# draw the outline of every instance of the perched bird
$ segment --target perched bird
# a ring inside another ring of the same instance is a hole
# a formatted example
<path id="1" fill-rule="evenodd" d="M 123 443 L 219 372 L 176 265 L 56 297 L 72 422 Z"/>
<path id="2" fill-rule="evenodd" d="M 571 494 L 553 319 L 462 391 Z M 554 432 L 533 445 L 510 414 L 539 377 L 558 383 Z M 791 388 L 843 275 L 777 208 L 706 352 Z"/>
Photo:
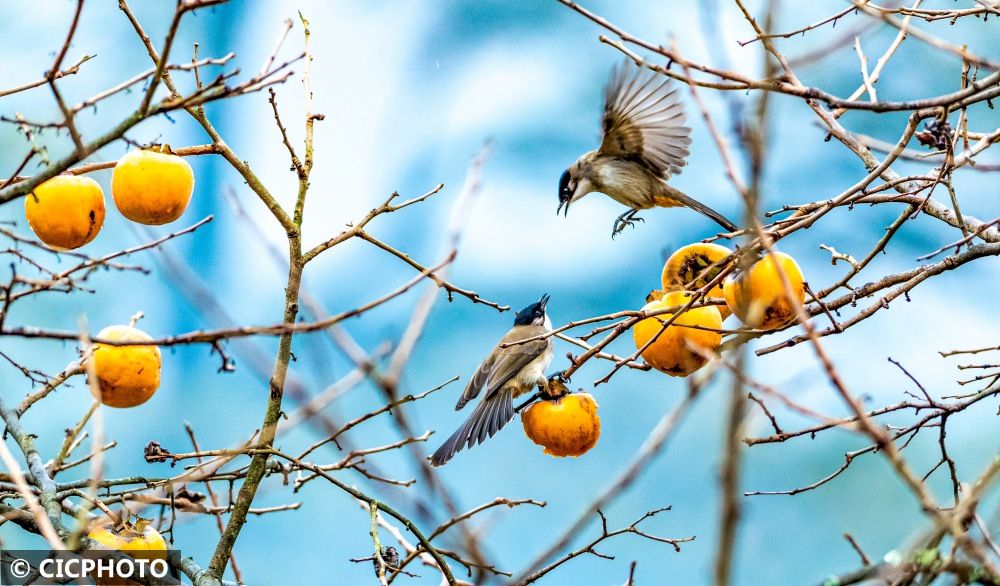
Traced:
<path id="1" fill-rule="evenodd" d="M 685 116 L 682 102 L 670 79 L 626 62 L 613 69 L 610 81 L 605 89 L 605 103 L 602 121 L 602 141 L 598 150 L 585 153 L 564 172 L 560 180 L 558 213 L 564 209 L 567 216 L 570 205 L 591 192 L 601 192 L 631 209 L 616 219 L 612 234 L 613 238 L 626 227 L 642 220 L 634 215 L 640 210 L 656 207 L 688 207 L 709 217 L 729 231 L 736 231 L 738 227 L 722 215 L 666 183 L 672 175 L 680 173 L 689 155 L 690 129 L 684 125 Z"/>
<path id="2" fill-rule="evenodd" d="M 551 337 L 508 346 L 504 345 L 549 333 L 553 328 L 545 310 L 549 297 L 546 293 L 539 301 L 528 306 L 517 313 L 512 327 L 474 373 L 456 405 L 456 411 L 460 410 L 470 401 L 476 398 L 485 387 L 484 395 L 468 419 L 430 458 L 432 465 L 441 466 L 450 460 L 458 451 L 482 442 L 493 436 L 515 416 L 513 398 L 530 392 L 537 387 L 541 393 L 547 392 L 548 385 L 544 370 L 550 365 L 553 355 L 553 343 Z"/>

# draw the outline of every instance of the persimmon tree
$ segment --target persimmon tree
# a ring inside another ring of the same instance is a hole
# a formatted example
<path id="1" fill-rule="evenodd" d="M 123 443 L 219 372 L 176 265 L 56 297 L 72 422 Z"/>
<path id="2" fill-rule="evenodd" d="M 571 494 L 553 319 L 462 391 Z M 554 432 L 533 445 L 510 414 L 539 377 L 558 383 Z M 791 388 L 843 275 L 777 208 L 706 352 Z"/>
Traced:
<path id="1" fill-rule="evenodd" d="M 214 552 L 171 558 L 177 572 L 196 585 L 258 581 L 242 574 L 234 551 L 249 515 L 282 514 L 302 505 L 255 506 L 262 483 L 271 478 L 291 494 L 307 483 L 324 483 L 333 498 L 354 499 L 370 524 L 370 555 L 352 560 L 375 565 L 372 580 L 385 584 L 429 574 L 446 583 L 533 583 L 561 571 L 570 576 L 574 557 L 601 554 L 601 542 L 629 533 L 679 551 L 697 535 L 655 535 L 647 525 L 670 504 L 653 504 L 622 528 L 610 523 L 603 512 L 657 459 L 707 385 L 724 378 L 730 386 L 721 454 L 719 534 L 715 548 L 714 583 L 731 584 L 744 501 L 755 496 L 825 490 L 859 458 L 884 458 L 926 518 L 927 531 L 895 552 L 866 552 L 848 535 L 859 564 L 827 582 L 954 583 L 1000 584 L 1000 551 L 990 529 L 997 516 L 980 510 L 1000 476 L 1000 453 L 981 470 L 958 472 L 946 438 L 951 417 L 968 410 L 993 409 L 1000 392 L 999 347 L 940 349 L 942 357 L 967 356 L 958 389 L 927 389 L 898 362 L 903 379 L 916 386 L 892 404 L 871 408 L 845 381 L 823 344 L 829 336 L 852 336 L 861 321 L 876 319 L 922 284 L 966 264 L 995 262 L 1000 252 L 1000 219 L 962 214 L 963 193 L 952 180 L 959 174 L 995 172 L 999 167 L 980 159 L 1000 141 L 1000 129 L 989 128 L 994 102 L 1000 95 L 1000 61 L 937 36 L 933 28 L 955 22 L 995 30 L 1000 9 L 988 0 L 943 9 L 853 0 L 820 21 L 804 24 L 771 0 L 756 14 L 740 0 L 726 5 L 746 26 L 741 50 L 759 50 L 764 71 L 748 72 L 694 60 L 678 42 L 641 39 L 578 3 L 560 0 L 569 16 L 591 21 L 609 52 L 686 87 L 744 210 L 741 230 L 708 238 L 733 250 L 711 262 L 712 276 L 641 310 L 619 310 L 558 324 L 549 335 L 572 347 L 559 366 L 567 380 L 591 360 L 607 366 L 603 377 L 585 383 L 599 393 L 624 367 L 663 377 L 643 359 L 659 340 L 684 328 L 716 334 L 708 349 L 687 341 L 686 394 L 661 419 L 635 454 L 565 527 L 555 528 L 542 550 L 532 557 L 489 556 L 472 524 L 484 510 L 546 505 L 539 500 L 501 497 L 462 511 L 438 472 L 425 460 L 427 433 L 417 433 L 408 415 L 414 404 L 457 380 L 458 376 L 429 389 L 407 389 L 400 380 L 437 300 L 473 303 L 492 313 L 510 308 L 448 278 L 490 147 L 471 160 L 465 184 L 456 193 L 442 257 L 425 263 L 371 233 L 380 220 L 449 191 L 439 184 L 412 198 L 393 193 L 367 213 L 315 243 L 302 240 L 312 175 L 323 153 L 314 147 L 314 129 L 325 117 L 312 109 L 310 22 L 304 17 L 275 24 L 279 39 L 259 72 L 250 76 L 227 68 L 234 55 L 204 56 L 176 41 L 190 15 L 225 0 L 181 0 L 161 17 L 170 23 L 163 39 L 150 36 L 126 0 L 118 2 L 149 67 L 76 104 L 65 99 L 64 84 L 86 74 L 90 57 L 73 58 L 84 0 L 65 14 L 70 31 L 56 48 L 52 64 L 39 79 L 0 89 L 0 116 L 24 139 L 23 152 L 0 157 L 0 206 L 16 207 L 61 173 L 83 177 L 115 167 L 102 148 L 131 143 L 144 121 L 167 115 L 202 129 L 205 144 L 172 145 L 173 155 L 215 157 L 238 173 L 248 194 L 286 238 L 286 249 L 272 251 L 286 271 L 281 312 L 272 323 L 201 329 L 145 339 L 103 338 L 68 316 L 61 330 L 11 320 L 11 310 L 56 292 L 81 296 L 124 271 L 148 271 L 142 255 L 204 227 L 213 217 L 163 232 L 146 243 L 101 256 L 52 248 L 35 237 L 22 222 L 0 228 L 12 272 L 1 286 L 0 339 L 21 349 L 56 339 L 78 346 L 79 354 L 61 373 L 43 373 L 28 360 L 2 354 L 7 367 L 23 376 L 21 389 L 0 389 L 0 410 L 10 442 L 0 442 L 0 521 L 42 536 L 54 550 L 94 547 L 86 528 L 120 508 L 147 518 L 172 542 L 176 518 L 194 514 L 215 517 L 219 535 Z M 100 400 L 83 414 L 47 413 L 66 420 L 67 432 L 58 454 L 42 454 L 24 415 L 47 410 L 47 397 L 77 378 L 102 396 L 92 359 L 95 348 L 161 347 L 196 346 L 219 357 L 219 375 L 246 366 L 265 383 L 266 407 L 237 446 L 203 446 L 189 425 L 190 448 L 162 445 L 150 437 L 143 458 L 176 465 L 172 476 L 150 477 L 143 469 L 122 478 L 105 475 L 105 462 L 119 456 L 105 440 Z M 832 283 L 806 282 L 779 263 L 770 284 L 773 299 L 787 303 L 790 320 L 719 326 L 688 320 L 700 309 L 736 305 L 719 289 L 788 239 L 809 239 L 812 225 L 847 221 L 869 206 L 892 209 L 897 217 L 862 256 L 816 241 L 844 273 Z M 771 141 L 775 101 L 814 113 L 829 142 L 838 143 L 861 162 L 853 184 L 839 193 L 819 193 L 810 201 L 787 201 L 779 210 L 761 210 L 763 175 L 782 146 Z M 805 487 L 743 493 L 741 471 L 746 451 L 762 444 L 795 444 L 836 429 L 859 434 L 868 446 L 844 454 L 844 465 Z M 361 241 L 413 268 L 411 278 L 361 304 L 327 312 L 304 285 L 303 277 L 317 257 L 340 253 L 348 241 Z M 274 140 L 282 142 L 289 159 L 268 164 L 288 167 L 298 180 L 295 193 L 273 192 L 212 123 L 207 103 L 266 99 L 273 114 Z M 849 414 L 835 417 L 750 374 L 749 360 L 802 344 L 810 346 L 821 371 Z M 953 60 L 946 93 L 896 100 L 879 99 L 878 81 L 903 43 L 922 43 Z M 323 393 L 309 395 L 289 371 L 297 341 L 308 332 L 324 332 L 351 362 L 354 370 Z M 830 90 L 844 79 L 823 79 L 819 86 L 801 81 L 816 57 L 788 58 L 785 52 L 799 37 L 849 21 L 854 28 L 814 53 L 858 60 L 857 89 L 845 97 Z M 400 338 L 388 348 L 364 349 L 342 325 L 353 317 L 379 314 L 386 304 L 425 283 L 429 283 Z M 919 220 L 942 226 L 954 236 L 901 272 L 874 272 L 873 262 L 902 230 Z M 382 406 L 339 423 L 323 412 L 344 390 L 369 381 L 381 394 Z M 108 129 L 90 136 L 78 124 L 82 112 L 128 91 L 132 108 Z M 37 121 L 5 109 L 4 97 L 29 92 L 57 104 L 59 116 Z M 233 360 L 235 339 L 276 336 L 279 345 L 270 370 L 259 359 Z M 931 470 L 918 470 L 907 460 L 905 448 L 919 433 L 936 435 L 941 459 Z M 850 114 L 895 115 L 894 140 L 877 139 L 848 123 Z M 391 420 L 399 438 L 374 446 L 356 432 L 376 417 Z M 420 478 L 402 481 L 376 464 L 387 451 L 410 458 Z M 708 93 L 739 97 L 745 107 L 726 124 L 705 103 Z M 892 31 L 894 41 L 872 63 L 859 38 L 872 28 Z M 292 79 L 303 82 L 304 110 L 290 118 L 278 101 Z M 319 440 L 300 447 L 277 439 L 306 424 L 318 430 Z M 774 432 L 762 437 L 743 437 L 747 419 L 764 416 Z M 616 356 L 608 346 L 636 327 L 636 351 Z M 947 474 L 952 489 L 942 497 L 925 482 L 931 474 Z M 38 137 L 57 137 L 67 154 L 51 160 Z M 894 168 L 902 159 L 926 163 L 925 172 L 901 176 Z M 207 289 L 200 298 L 206 314 L 222 306 Z M 427 503 L 443 504 L 444 519 L 406 511 L 432 509 Z M 788 412 L 812 423 L 793 428 L 781 421 Z M 292 118 L 304 129 L 301 144 L 289 137 Z M 641 560 L 622 570 L 632 585 Z M 451 529 L 455 545 L 445 548 L 440 537 Z M 995 203 L 995 179 L 982 180 Z M 331 445 L 343 453 L 326 462 Z M 303 405 L 292 411 L 290 396 Z"/>

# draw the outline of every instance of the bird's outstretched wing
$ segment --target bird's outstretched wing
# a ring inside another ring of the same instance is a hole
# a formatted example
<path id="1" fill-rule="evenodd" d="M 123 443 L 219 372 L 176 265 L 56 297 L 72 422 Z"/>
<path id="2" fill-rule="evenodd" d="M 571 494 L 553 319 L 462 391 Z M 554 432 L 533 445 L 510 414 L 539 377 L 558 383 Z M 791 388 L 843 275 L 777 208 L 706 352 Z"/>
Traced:
<path id="1" fill-rule="evenodd" d="M 690 129 L 684 125 L 685 119 L 684 109 L 677 90 L 667 77 L 625 61 L 614 68 L 609 82 L 605 89 L 605 107 L 602 120 L 602 141 L 599 154 L 620 157 L 639 163 L 664 180 L 681 171 L 689 155 Z"/>

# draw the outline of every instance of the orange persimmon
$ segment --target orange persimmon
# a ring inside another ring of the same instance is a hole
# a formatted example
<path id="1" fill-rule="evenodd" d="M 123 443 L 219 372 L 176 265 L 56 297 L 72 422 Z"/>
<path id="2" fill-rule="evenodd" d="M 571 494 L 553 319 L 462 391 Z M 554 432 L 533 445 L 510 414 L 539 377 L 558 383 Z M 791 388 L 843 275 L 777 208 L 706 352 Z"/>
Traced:
<path id="1" fill-rule="evenodd" d="M 73 249 L 78 248 L 92 241 L 101 230 L 105 216 L 105 205 L 103 191 L 96 181 L 88 177 L 68 175 L 55 176 L 37 186 L 32 193 L 25 197 L 25 214 L 30 227 L 42 242 L 54 248 L 63 249 Z"/>
<path id="2" fill-rule="evenodd" d="M 671 376 L 687 376 L 699 369 L 707 362 L 706 358 L 694 348 L 714 353 L 721 343 L 721 332 L 693 328 L 684 326 L 697 326 L 719 330 L 722 326 L 722 318 L 716 306 L 692 307 L 680 315 L 664 330 L 663 326 L 674 314 L 666 313 L 644 319 L 633 325 L 633 336 L 637 349 L 643 348 L 654 336 L 658 336 L 641 354 L 644 360 L 651 366 Z M 686 305 L 693 294 L 685 291 L 667 292 L 660 300 L 655 300 L 645 305 L 642 310 L 657 310 Z"/>
<path id="3" fill-rule="evenodd" d="M 600 436 L 600 419 L 597 413 L 598 406 L 592 395 L 585 393 L 570 393 L 555 399 L 542 399 L 529 406 L 521 415 L 522 425 L 527 436 L 535 443 L 543 447 L 546 454 L 558 457 L 577 457 L 587 452 L 595 446 Z"/>
<path id="4" fill-rule="evenodd" d="M 730 275 L 724 283 L 723 292 L 728 306 L 741 321 L 752 327 L 767 330 L 778 328 L 795 319 L 799 308 L 804 301 L 805 295 L 803 275 L 796 261 L 789 255 L 779 252 L 772 252 L 746 269 Z M 787 279 L 792 291 L 792 297 L 788 296 L 781 277 L 782 272 Z"/>
<path id="5" fill-rule="evenodd" d="M 665 262 L 661 275 L 661 283 L 664 291 L 686 290 L 693 291 L 700 289 L 716 278 L 725 265 L 716 263 L 731 255 L 732 251 L 724 246 L 712 243 L 694 243 L 682 247 L 673 253 Z M 709 297 L 722 298 L 724 292 L 720 282 L 705 294 Z M 730 314 L 729 308 L 722 306 L 718 306 L 722 319 L 727 318 Z"/>
<path id="6" fill-rule="evenodd" d="M 112 178 L 112 194 L 118 210 L 129 220 L 148 225 L 160 225 L 175 221 L 184 213 L 190 201 L 194 186 L 194 176 L 191 167 L 183 158 L 173 154 L 167 144 L 151 149 L 132 151 L 120 159 L 115 166 Z"/>
<path id="7" fill-rule="evenodd" d="M 107 406 L 119 408 L 133 407 L 144 403 L 151 398 L 160 385 L 161 371 L 161 353 L 156 345 L 125 345 L 121 346 L 94 344 L 92 359 L 100 396 L 96 398 Z M 98 333 L 97 338 L 110 341 L 147 341 L 152 339 L 149 335 L 133 327 L 122 325 L 114 325 L 105 328 Z"/>

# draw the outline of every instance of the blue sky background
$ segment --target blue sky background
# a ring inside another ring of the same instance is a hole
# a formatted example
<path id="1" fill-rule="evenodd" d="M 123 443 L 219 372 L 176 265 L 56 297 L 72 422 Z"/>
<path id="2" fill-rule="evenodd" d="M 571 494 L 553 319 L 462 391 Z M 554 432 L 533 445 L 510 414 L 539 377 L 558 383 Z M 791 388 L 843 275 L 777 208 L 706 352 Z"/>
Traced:
<path id="1" fill-rule="evenodd" d="M 395 190 L 410 198 L 444 182 L 446 189 L 423 205 L 374 221 L 370 232 L 432 265 L 470 159 L 489 138 L 496 147 L 483 172 L 483 190 L 469 222 L 451 280 L 517 309 L 548 291 L 553 323 L 639 306 L 657 284 L 664 254 L 715 232 L 708 220 L 686 210 L 657 210 L 613 243 L 607 235 L 618 205 L 597 195 L 576 204 L 569 219 L 555 217 L 557 180 L 569 162 L 597 145 L 602 86 L 618 52 L 597 41 L 597 27 L 555 2 L 267 2 L 247 0 L 200 12 L 186 20 L 174 56 L 187 61 L 195 39 L 203 56 L 238 53 L 232 65 L 249 74 L 260 69 L 284 21 L 301 8 L 313 25 L 315 111 L 327 115 L 316 129 L 316 162 L 303 233 L 307 246 L 329 237 Z M 596 391 L 604 433 L 596 448 L 581 459 L 550 459 L 520 433 L 518 421 L 485 446 L 459 456 L 440 473 L 464 509 L 500 496 L 546 500 L 548 507 L 496 511 L 478 518 L 499 567 L 515 572 L 549 544 L 636 451 L 663 412 L 679 402 L 686 383 L 662 375 L 625 370 Z M 880 459 L 866 456 L 824 488 L 792 497 L 748 497 L 736 560 L 737 584 L 807 584 L 858 564 L 841 534 L 850 531 L 869 554 L 879 558 L 924 526 L 918 505 Z M 652 507 L 674 507 L 648 524 L 648 531 L 672 537 L 698 536 L 681 550 L 626 536 L 601 546 L 614 562 L 583 556 L 543 581 L 548 584 L 623 583 L 630 560 L 637 559 L 640 584 L 709 582 L 717 532 L 719 447 L 729 384 L 722 376 L 704 392 L 676 437 L 636 484 L 606 511 L 611 527 L 624 526 Z M 900 401 L 912 386 L 886 358 L 898 359 L 936 395 L 955 394 L 960 358 L 941 359 L 937 351 L 996 344 L 1000 264 L 985 259 L 932 280 L 848 333 L 824 342 L 852 391 L 875 406 Z M 283 234 L 243 182 L 220 158 L 190 158 L 198 178 L 193 203 L 178 223 L 139 232 L 112 209 L 109 171 L 96 173 L 110 207 L 104 230 L 84 251 L 95 256 L 144 242 L 215 213 L 215 221 L 166 248 L 208 287 L 238 324 L 269 324 L 280 320 L 285 270 L 271 259 L 268 246 L 283 248 Z M 217 374 L 218 360 L 203 346 L 165 349 L 163 386 L 153 399 L 136 409 L 105 411 L 106 434 L 120 443 L 108 456 L 108 475 L 167 475 L 176 470 L 142 461 L 142 446 L 154 439 L 175 452 L 189 448 L 182 422 L 191 422 L 203 447 L 230 447 L 259 425 L 268 390 L 254 369 L 271 370 L 276 338 L 234 346 L 236 373 Z M 251 518 L 234 550 L 249 583 L 368 583 L 371 567 L 346 561 L 370 554 L 367 514 L 338 490 L 314 481 L 295 496 L 275 477 L 264 482 L 257 505 L 304 501 L 300 511 Z M 15 308 L 7 323 L 72 330 L 84 318 L 94 331 L 144 310 L 142 328 L 155 336 L 226 325 L 191 301 L 194 289 L 164 274 L 163 253 L 144 253 L 129 260 L 156 268 L 154 275 L 98 273 L 90 279 L 96 294 L 37 296 Z M 463 420 L 451 408 L 467 376 L 510 325 L 512 317 L 458 298 L 437 303 L 403 380 L 403 392 L 419 392 L 460 374 L 462 381 L 406 409 L 417 431 L 436 430 L 429 452 Z M 763 192 L 764 208 L 831 197 L 865 175 L 859 160 L 836 141 L 825 142 L 812 112 L 799 101 L 775 96 L 774 131 Z M 585 4 L 637 36 L 664 42 L 673 33 L 682 52 L 695 60 L 717 59 L 706 47 L 703 18 L 719 21 L 732 67 L 753 76 L 759 71 L 760 47 L 732 42 L 753 36 L 729 3 L 604 1 Z M 66 61 L 98 55 L 60 86 L 73 104 L 149 67 L 147 56 L 114 3 L 89 3 Z M 65 0 L 0 1 L 0 87 L 39 78 L 65 34 L 73 4 Z M 305 285 L 332 312 L 381 296 L 412 276 L 412 269 L 363 242 L 349 242 L 309 265 Z M 289 208 L 297 185 L 263 93 L 211 106 L 208 112 L 226 139 Z M 845 452 L 866 444 L 850 432 L 834 431 L 815 438 L 748 449 L 742 488 L 779 491 L 810 483 L 838 468 Z M 861 259 L 899 212 L 896 206 L 836 211 L 813 228 L 781 242 L 817 290 L 844 274 L 818 246 L 823 242 Z M 886 68 L 878 93 L 883 100 L 923 97 L 954 90 L 962 64 L 909 39 Z M 754 376 L 825 414 L 846 412 L 805 344 L 749 361 Z M 694 143 L 690 165 L 672 183 L 734 219 L 742 214 L 710 137 L 687 96 Z M 999 447 L 994 409 L 986 405 L 953 418 L 947 436 L 962 479 L 969 481 Z M 857 283 L 918 265 L 915 258 L 959 237 L 958 232 L 926 217 L 908 223 Z M 81 380 L 45 400 L 24 419 L 48 458 L 92 400 Z M 297 338 L 292 373 L 315 394 L 346 373 L 350 367 L 321 333 Z M 401 335 L 422 287 L 346 325 L 369 351 Z M 799 71 L 802 80 L 846 97 L 860 82 L 856 57 L 847 49 Z M 963 170 L 955 178 L 963 212 L 988 220 L 997 216 L 997 176 Z M 0 339 L 0 350 L 47 372 L 57 372 L 76 356 L 73 344 Z M 127 135 L 135 141 L 191 145 L 209 141 L 188 116 L 144 122 Z M 183 552 L 206 564 L 218 538 L 213 519 L 185 517 L 175 533 Z M 994 59 L 1000 58 L 1000 37 L 990 34 L 990 25 L 918 25 Z M 81 132 L 94 137 L 136 106 L 139 95 L 119 96 L 80 116 Z M 0 113 L 44 121 L 57 115 L 46 90 L 0 99 Z M 848 114 L 846 128 L 895 142 L 906 116 Z M 345 421 L 381 404 L 377 390 L 362 384 L 330 409 L 331 416 Z M 800 55 L 847 30 L 863 17 L 849 16 L 838 25 L 779 43 L 790 56 Z M 277 89 L 284 119 L 294 140 L 301 140 L 301 87 L 296 78 Z M 839 2 L 797 3 L 778 24 L 784 31 L 841 10 Z M 24 154 L 23 139 L 7 123 L 0 128 L 0 173 L 9 174 Z M 168 4 L 134 2 L 140 20 L 159 45 L 169 21 Z M 388 420 L 369 422 L 351 434 L 356 446 L 375 446 L 398 439 Z M 905 450 L 916 470 L 925 471 L 937 461 L 936 438 L 925 432 Z M 6 400 L 18 400 L 29 388 L 16 369 L 1 367 L 0 390 Z M 390 454 L 370 459 L 399 478 L 414 477 L 409 460 Z M 888 47 L 893 34 L 885 31 L 860 37 L 871 63 Z M 281 447 L 296 452 L 321 436 L 307 427 L 281 439 Z M 574 387 L 589 387 L 609 366 L 594 360 L 574 376 Z M 989 131 L 1000 123 L 996 110 L 971 110 L 972 130 Z M 701 92 L 721 128 L 730 129 L 726 105 L 716 93 Z M 27 232 L 20 203 L 0 208 L 0 218 Z M 7 547 L 37 543 L 7 524 L 0 533 Z M 263 230 L 241 221 L 226 192 L 232 192 Z M 293 57 L 302 46 L 298 20 L 282 54 Z M 119 158 L 129 147 L 119 142 L 102 150 L 93 160 Z M 768 421 L 755 413 L 747 434 L 768 434 Z M 65 151 L 67 140 L 45 135 L 52 158 Z M 930 481 L 942 502 L 950 491 L 940 471 Z M 432 570 L 414 567 L 424 577 L 402 583 L 436 584 Z M 381 490 L 356 473 L 340 476 L 369 490 Z M 618 354 L 632 352 L 630 335 L 610 346 Z M 786 430 L 804 422 L 775 408 Z M 332 447 L 315 455 L 323 462 L 341 458 Z M 901 175 L 927 168 L 923 164 L 900 163 Z M 559 342 L 558 358 L 571 348 Z M 580 540 L 600 529 L 593 523 Z"/>

